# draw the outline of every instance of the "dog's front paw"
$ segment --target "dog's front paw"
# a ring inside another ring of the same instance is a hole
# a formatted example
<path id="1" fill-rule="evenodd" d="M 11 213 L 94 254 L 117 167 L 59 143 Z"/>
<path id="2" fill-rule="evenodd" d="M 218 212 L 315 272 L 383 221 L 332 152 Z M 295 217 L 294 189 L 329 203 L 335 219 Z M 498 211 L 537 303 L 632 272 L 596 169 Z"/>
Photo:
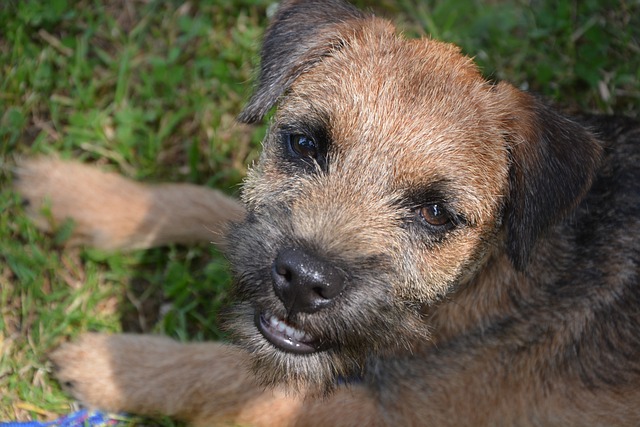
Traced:
<path id="1" fill-rule="evenodd" d="M 102 171 L 98 168 L 76 162 L 62 160 L 55 158 L 41 157 L 21 160 L 16 168 L 14 180 L 14 189 L 21 197 L 27 213 L 32 219 L 37 227 L 47 232 L 56 232 L 67 227 L 65 244 L 73 246 L 78 245 L 87 245 L 106 250 L 148 247 L 148 231 L 143 224 L 146 218 L 153 218 L 152 196 L 150 188 L 113 173 Z M 154 227 L 149 228 L 158 231 Z"/>
<path id="2" fill-rule="evenodd" d="M 64 344 L 50 355 L 55 374 L 60 383 L 73 397 L 89 407 L 113 411 L 120 411 L 125 409 L 126 401 L 122 391 L 122 384 L 118 384 L 116 372 L 119 368 L 114 356 L 118 350 L 115 336 L 91 333 L 83 335 L 77 342 Z"/>

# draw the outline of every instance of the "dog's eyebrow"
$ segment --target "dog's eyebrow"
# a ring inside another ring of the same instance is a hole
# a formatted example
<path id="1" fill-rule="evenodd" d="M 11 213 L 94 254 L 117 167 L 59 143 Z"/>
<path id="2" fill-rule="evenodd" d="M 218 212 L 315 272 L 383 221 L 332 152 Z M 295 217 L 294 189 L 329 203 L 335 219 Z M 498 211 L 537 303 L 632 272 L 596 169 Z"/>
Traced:
<path id="1" fill-rule="evenodd" d="M 449 204 L 455 202 L 454 192 L 448 179 L 440 179 L 438 180 L 433 180 L 423 184 L 417 185 L 413 185 L 404 190 L 406 200 L 415 203 L 417 206 L 432 203 L 438 203 Z"/>
<path id="2" fill-rule="evenodd" d="M 324 144 L 328 144 L 330 138 L 327 125 L 321 120 L 312 120 L 305 117 L 303 120 L 294 120 L 283 123 L 279 126 L 280 131 L 295 134 L 301 134 L 313 138 L 317 143 Z"/>

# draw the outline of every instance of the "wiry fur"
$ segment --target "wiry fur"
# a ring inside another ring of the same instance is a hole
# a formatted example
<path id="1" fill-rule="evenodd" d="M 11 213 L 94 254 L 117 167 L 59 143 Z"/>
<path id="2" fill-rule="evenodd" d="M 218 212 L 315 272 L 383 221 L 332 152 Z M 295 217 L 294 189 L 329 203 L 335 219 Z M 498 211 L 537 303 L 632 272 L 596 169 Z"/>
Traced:
<path id="1" fill-rule="evenodd" d="M 228 325 L 240 346 L 220 344 L 177 344 L 159 337 L 90 335 L 53 353 L 59 377 L 82 402 L 107 409 L 172 415 L 204 426 L 229 422 L 259 425 L 523 425 L 640 425 L 640 291 L 639 285 L 640 129 L 635 122 L 620 118 L 566 118 L 534 97 L 504 83 L 487 82 L 457 47 L 427 39 L 410 41 L 397 36 L 390 22 L 366 15 L 337 0 L 323 1 L 284 1 L 265 37 L 261 71 L 256 91 L 240 119 L 256 122 L 274 105 L 278 105 L 258 165 L 249 173 L 242 196 L 243 204 L 231 217 L 221 217 L 216 206 L 199 204 L 195 218 L 218 217 L 216 229 L 226 229 L 226 220 L 233 220 L 226 244 L 236 278 L 237 305 L 230 309 Z M 337 272 L 345 288 L 319 309 L 301 309 L 275 292 L 277 256 L 292 247 Z M 267 312 L 314 338 L 318 349 L 310 354 L 290 353 L 271 343 L 256 327 L 255 319 Z M 32 183 L 26 174 L 19 185 L 34 203 L 45 193 L 56 207 L 57 202 L 79 206 L 82 199 L 67 201 L 51 187 L 29 193 Z M 292 134 L 314 139 L 317 150 L 312 158 L 294 153 L 288 141 Z M 450 218 L 445 226 L 430 225 L 421 215 L 422 208 L 436 203 Z M 83 215 L 101 213 L 94 206 Z"/>

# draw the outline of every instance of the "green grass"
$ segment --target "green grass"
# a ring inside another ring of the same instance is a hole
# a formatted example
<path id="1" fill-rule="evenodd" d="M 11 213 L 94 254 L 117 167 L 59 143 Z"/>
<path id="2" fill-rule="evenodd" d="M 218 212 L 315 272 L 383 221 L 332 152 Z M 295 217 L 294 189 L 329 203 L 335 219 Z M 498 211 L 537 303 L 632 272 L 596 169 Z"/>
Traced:
<path id="1" fill-rule="evenodd" d="M 44 153 L 83 160 L 143 181 L 188 181 L 236 192 L 248 164 L 255 159 L 264 129 L 238 126 L 233 121 L 247 96 L 257 59 L 258 39 L 266 23 L 267 0 L 180 2 L 158 1 L 142 2 L 82 0 L 10 1 L 0 6 L 0 420 L 46 419 L 71 411 L 71 402 L 50 375 L 46 354 L 62 342 L 88 330 L 161 332 L 183 340 L 217 339 L 221 336 L 215 316 L 225 301 L 230 280 L 224 258 L 211 247 L 174 247 L 123 254 L 110 254 L 88 249 L 63 249 L 64 229 L 55 236 L 42 235 L 26 218 L 18 196 L 11 192 L 12 166 L 19 157 Z M 375 2 L 362 0 L 356 3 L 395 18 L 407 36 L 428 34 L 460 44 L 466 52 L 475 57 L 487 76 L 536 91 L 567 108 L 638 115 L 640 110 L 640 3 L 636 0 L 614 4 L 605 0 L 557 1 L 400 0 Z M 162 425 L 173 425 L 169 420 L 155 420 Z"/>

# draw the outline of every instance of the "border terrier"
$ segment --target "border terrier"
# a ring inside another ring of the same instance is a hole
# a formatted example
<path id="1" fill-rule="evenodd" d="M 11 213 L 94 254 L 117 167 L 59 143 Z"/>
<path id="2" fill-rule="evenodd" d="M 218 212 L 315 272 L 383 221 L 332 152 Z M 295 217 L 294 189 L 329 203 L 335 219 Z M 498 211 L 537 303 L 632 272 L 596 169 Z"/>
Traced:
<path id="1" fill-rule="evenodd" d="M 227 323 L 236 343 L 179 343 L 159 336 L 88 334 L 52 353 L 59 380 L 84 404 L 106 410 L 169 415 L 198 425 L 327 426 L 489 426 L 508 425 L 531 426 L 640 425 L 640 173 L 640 127 L 630 119 L 606 117 L 569 118 L 508 83 L 487 81 L 457 47 L 430 39 L 408 40 L 398 35 L 392 24 L 337 0 L 283 1 L 264 37 L 257 87 L 239 121 L 255 123 L 276 107 L 259 162 L 250 170 L 239 202 L 211 190 L 180 184 L 150 187 L 76 164 L 42 159 L 23 164 L 18 187 L 36 212 L 43 195 L 50 197 L 54 218 L 73 217 L 79 241 L 107 248 L 147 247 L 172 241 L 186 242 L 216 238 L 228 253 L 236 279 L 237 304 L 229 310 Z"/>

